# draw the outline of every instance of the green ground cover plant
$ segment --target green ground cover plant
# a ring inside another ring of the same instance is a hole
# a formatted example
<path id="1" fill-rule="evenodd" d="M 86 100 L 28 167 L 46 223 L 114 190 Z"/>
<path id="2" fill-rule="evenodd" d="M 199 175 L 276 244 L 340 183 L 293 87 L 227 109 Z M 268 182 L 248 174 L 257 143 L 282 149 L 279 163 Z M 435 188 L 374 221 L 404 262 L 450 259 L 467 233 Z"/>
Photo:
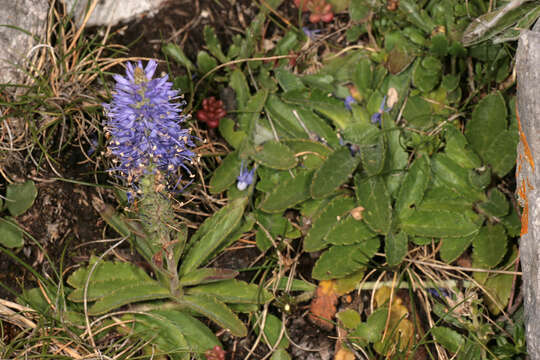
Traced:
<path id="1" fill-rule="evenodd" d="M 178 44 L 164 43 L 161 50 L 168 61 L 182 67 L 184 75 L 157 77 L 155 61 L 126 63 L 126 75 L 105 73 L 117 60 L 97 61 L 94 75 L 112 92 L 100 94 L 106 114 L 97 122 L 99 103 L 95 97 L 80 120 L 33 131 L 34 152 L 54 163 L 64 144 L 75 143 L 95 131 L 95 150 L 86 156 L 96 159 L 100 177 L 115 175 L 115 205 L 93 197 L 93 204 L 112 231 L 122 236 L 113 247 L 55 280 L 45 279 L 19 296 L 18 303 L 38 312 L 41 323 L 61 329 L 47 340 L 52 350 L 67 341 L 114 358 L 224 359 L 227 347 L 216 334 L 219 328 L 240 339 L 254 332 L 256 338 L 246 358 L 262 345 L 271 360 L 291 359 L 293 343 L 286 327 L 298 304 L 308 304 L 310 320 L 336 338 L 335 359 L 451 359 L 524 359 L 526 355 L 519 283 L 520 209 L 515 199 L 514 171 L 518 139 L 513 67 L 518 28 L 528 28 L 540 15 L 540 6 L 529 1 L 493 3 L 485 0 L 377 1 L 373 0 L 293 2 L 299 18 L 287 19 L 279 14 L 284 0 L 265 0 L 243 34 L 235 35 L 229 45 L 222 44 L 211 25 L 203 27 L 204 47 L 196 54 L 186 54 Z M 261 265 L 254 269 L 231 269 L 213 266 L 215 258 L 240 239 L 251 237 L 261 255 Z M 7 186 L 0 229 L 29 208 L 37 195 L 33 182 Z M 195 227 L 177 212 L 178 207 L 188 206 L 195 188 L 202 185 L 209 197 L 219 198 L 222 206 Z M 119 245 L 128 243 L 147 266 L 108 257 Z M 0 240 L 3 251 L 19 258 L 11 249 L 23 246 L 23 234 L 18 228 Z M 17 355 L 24 343 L 44 341 L 23 333 L 7 345 L 1 357 Z M 199 154 L 194 147 L 207 141 L 226 143 L 227 152 Z M 338 29 L 330 27 L 336 15 L 347 19 L 347 25 Z M 59 144 L 46 140 L 63 131 L 71 135 Z M 308 272 L 297 268 L 300 259 L 312 259 Z M 249 280 L 236 280 L 243 270 L 254 271 Z M 200 138 L 204 127 L 213 138 Z M 119 342 L 130 345 L 117 354 Z M 107 337 L 115 337 L 116 344 L 106 343 Z M 16 103 L 12 111 L 24 111 Z"/>

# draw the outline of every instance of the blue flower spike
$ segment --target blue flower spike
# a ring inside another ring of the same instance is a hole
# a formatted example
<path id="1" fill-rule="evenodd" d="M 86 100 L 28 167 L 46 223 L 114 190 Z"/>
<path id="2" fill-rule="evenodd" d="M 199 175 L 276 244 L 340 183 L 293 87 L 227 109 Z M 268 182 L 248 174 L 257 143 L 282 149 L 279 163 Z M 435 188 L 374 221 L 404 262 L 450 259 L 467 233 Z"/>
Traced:
<path id="1" fill-rule="evenodd" d="M 137 64 L 127 63 L 125 76 L 117 75 L 113 76 L 116 82 L 112 102 L 108 104 L 103 104 L 107 118 L 106 129 L 110 138 L 108 153 L 114 157 L 114 171 L 127 180 L 128 184 L 136 190 L 137 184 L 143 175 L 150 173 L 157 174 L 157 178 L 169 180 L 173 177 L 178 177 L 177 185 L 181 177 L 178 173 L 179 169 L 184 169 L 193 177 L 186 164 L 193 163 L 194 153 L 189 149 L 195 146 L 189 129 L 182 128 L 181 123 L 185 121 L 186 116 L 182 114 L 182 107 L 185 103 L 177 90 L 172 89 L 173 84 L 168 80 L 168 76 L 152 79 L 158 65 L 154 60 L 150 60 L 144 68 L 140 60 Z"/>
<path id="2" fill-rule="evenodd" d="M 248 170 L 247 165 L 246 167 L 243 159 L 241 163 L 240 173 L 238 177 L 237 178 L 237 189 L 241 191 L 243 191 L 246 189 L 253 183 L 254 175 L 255 168 Z"/>

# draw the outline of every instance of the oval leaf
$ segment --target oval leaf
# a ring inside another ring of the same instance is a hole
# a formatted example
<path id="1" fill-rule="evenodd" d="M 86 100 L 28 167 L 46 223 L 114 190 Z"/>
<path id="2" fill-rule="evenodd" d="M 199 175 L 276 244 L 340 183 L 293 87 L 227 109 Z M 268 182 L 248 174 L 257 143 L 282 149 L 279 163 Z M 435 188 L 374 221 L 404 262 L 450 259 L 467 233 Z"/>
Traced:
<path id="1" fill-rule="evenodd" d="M 489 225 L 483 227 L 473 240 L 473 259 L 475 263 L 479 263 L 489 268 L 493 268 L 502 260 L 506 253 L 507 249 L 507 236 L 503 226 L 504 225 L 498 224 L 493 226 Z"/>
<path id="2" fill-rule="evenodd" d="M 12 216 L 18 216 L 22 214 L 28 210 L 32 205 L 37 196 L 37 188 L 32 180 L 29 180 L 22 184 L 11 184 L 7 186 L 6 197 L 6 205 L 8 209 Z"/>
<path id="3" fill-rule="evenodd" d="M 225 190 L 230 186 L 235 183 L 240 172 L 241 162 L 236 152 L 228 154 L 219 166 L 214 172 L 209 184 L 211 193 L 216 194 L 221 192 Z"/>
<path id="4" fill-rule="evenodd" d="M 477 104 L 472 113 L 472 118 L 466 124 L 465 135 L 476 152 L 480 154 L 486 161 L 486 154 L 491 144 L 498 135 L 506 130 L 507 126 L 507 108 L 503 97 L 500 92 L 496 92 L 485 97 Z"/>
<path id="5" fill-rule="evenodd" d="M 310 187 L 313 171 L 299 171 L 294 178 L 289 178 L 288 180 L 278 184 L 264 199 L 259 206 L 260 209 L 266 212 L 273 213 L 281 212 L 297 204 L 310 198 L 309 185 Z"/>
<path id="6" fill-rule="evenodd" d="M 356 194 L 359 205 L 364 207 L 363 218 L 367 225 L 374 231 L 380 233 L 387 234 L 390 230 L 392 214 L 391 200 L 382 177 L 371 177 L 366 179 L 362 179 L 358 175 L 355 182 L 356 184 Z"/>
<path id="7" fill-rule="evenodd" d="M 317 251 L 322 249 L 328 245 L 324 240 L 326 235 L 338 222 L 341 216 L 344 216 L 348 212 L 355 207 L 355 200 L 351 197 L 341 197 L 337 197 L 330 202 L 319 214 L 316 219 L 313 220 L 313 224 L 304 240 L 304 250 L 310 252 Z"/>
<path id="8" fill-rule="evenodd" d="M 385 248 L 385 252 L 387 261 L 389 266 L 395 266 L 400 265 L 407 253 L 408 249 L 408 238 L 406 233 L 401 232 L 397 234 L 390 234 L 386 237 Z"/>
<path id="9" fill-rule="evenodd" d="M 350 245 L 364 241 L 376 235 L 362 220 L 356 220 L 351 216 L 347 216 L 336 223 L 325 236 L 324 241 L 326 244 L 341 245 Z"/>
<path id="10" fill-rule="evenodd" d="M 347 147 L 342 147 L 329 155 L 327 159 L 319 169 L 314 174 L 312 183 L 310 188 L 313 199 L 323 198 L 333 193 L 341 185 L 348 181 L 349 177 L 354 171 L 360 162 L 360 158 L 352 155 Z"/>
<path id="11" fill-rule="evenodd" d="M 359 270 L 365 267 L 378 249 L 380 244 L 378 237 L 373 237 L 364 242 L 355 245 L 333 246 L 319 257 L 313 269 L 312 274 L 313 278 L 320 280 L 329 280 L 342 278 Z"/>
<path id="12" fill-rule="evenodd" d="M 413 210 L 422 200 L 425 192 L 429 184 L 430 176 L 429 160 L 427 156 L 423 156 L 418 158 L 413 162 L 404 178 L 403 182 L 399 190 L 398 196 L 396 201 L 395 208 L 399 218 L 405 218 L 411 214 Z"/>
<path id="13" fill-rule="evenodd" d="M 431 330 L 435 340 L 437 342 L 443 346 L 452 353 L 456 353 L 460 348 L 464 346 L 465 341 L 463 337 L 457 332 L 447 327 L 435 326 Z"/>
<path id="14" fill-rule="evenodd" d="M 441 237 L 445 238 L 452 237 L 462 237 L 474 234 L 478 231 L 480 226 L 472 221 L 461 213 L 457 212 L 442 210 L 416 210 L 407 218 L 402 220 L 402 229 L 409 235 L 425 237 Z"/>
<path id="15" fill-rule="evenodd" d="M 468 236 L 466 237 L 462 237 L 443 239 L 441 245 L 439 252 L 441 258 L 445 263 L 450 264 L 463 254 L 465 250 L 469 247 L 472 241 L 474 236 Z"/>
<path id="16" fill-rule="evenodd" d="M 267 167 L 280 170 L 286 170 L 292 168 L 296 166 L 297 160 L 293 152 L 285 145 L 275 141 L 268 141 L 254 154 L 253 159 L 259 163 Z"/>
<path id="17" fill-rule="evenodd" d="M 14 248 L 19 247 L 24 245 L 23 234 L 20 228 L 13 222 L 7 219 L 0 218 L 0 244 L 8 248 Z"/>

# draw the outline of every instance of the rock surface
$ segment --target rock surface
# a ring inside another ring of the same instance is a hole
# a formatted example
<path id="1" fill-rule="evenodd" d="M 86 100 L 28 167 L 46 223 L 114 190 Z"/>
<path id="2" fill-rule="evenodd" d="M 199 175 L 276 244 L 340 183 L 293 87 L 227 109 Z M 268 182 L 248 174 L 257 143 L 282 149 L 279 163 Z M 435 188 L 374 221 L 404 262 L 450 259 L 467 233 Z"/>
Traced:
<path id="1" fill-rule="evenodd" d="M 82 25 L 87 9 L 91 9 L 96 3 L 88 21 L 86 26 L 114 25 L 123 22 L 131 20 L 137 16 L 146 13 L 151 14 L 157 12 L 161 5 L 167 0 L 65 0 L 68 10 L 73 12 L 78 26 Z"/>
<path id="2" fill-rule="evenodd" d="M 517 191 L 523 208 L 522 223 L 522 234 L 520 242 L 520 254 L 523 273 L 523 290 L 525 310 L 525 322 L 528 353 L 531 360 L 540 360 L 540 216 L 540 136 L 540 99 L 538 95 L 538 87 L 540 83 L 540 22 L 537 22 L 532 31 L 523 31 L 520 37 L 516 60 L 518 118 L 520 122 L 520 142 L 518 146 L 517 173 Z"/>
<path id="3" fill-rule="evenodd" d="M 25 65 L 32 62 L 33 58 L 39 54 L 39 51 L 32 50 L 45 36 L 49 4 L 49 0 L 0 0 L 0 47 L 2 50 L 0 53 L 0 84 L 4 84 L 9 83 L 13 84 L 22 82 L 24 78 L 24 72 L 19 70 L 19 67 L 25 67 Z"/>

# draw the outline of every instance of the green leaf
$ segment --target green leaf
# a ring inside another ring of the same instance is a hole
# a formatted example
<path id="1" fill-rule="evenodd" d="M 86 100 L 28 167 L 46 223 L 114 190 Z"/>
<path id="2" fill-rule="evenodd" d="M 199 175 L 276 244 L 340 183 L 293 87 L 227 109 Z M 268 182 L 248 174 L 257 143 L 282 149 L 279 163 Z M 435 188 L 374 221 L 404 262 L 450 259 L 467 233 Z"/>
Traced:
<path id="1" fill-rule="evenodd" d="M 210 53 L 218 59 L 221 63 L 225 63 L 229 60 L 222 51 L 220 42 L 217 37 L 213 28 L 207 25 L 204 26 L 203 33 L 204 39 Z"/>
<path id="2" fill-rule="evenodd" d="M 488 268 L 492 268 L 499 264 L 507 252 L 507 244 L 508 242 L 506 232 L 502 224 L 490 225 L 489 224 L 481 228 L 480 231 L 473 240 L 473 258 L 474 262 L 484 265 Z"/>
<path id="3" fill-rule="evenodd" d="M 386 144 L 385 137 L 382 132 L 376 136 L 371 138 L 368 142 L 361 144 L 360 154 L 362 162 L 362 165 L 366 173 L 370 176 L 372 176 L 380 174 L 384 167 L 386 156 Z"/>
<path id="4" fill-rule="evenodd" d="M 364 241 L 376 235 L 363 221 L 354 219 L 351 215 L 339 220 L 329 231 L 324 238 L 324 244 L 343 245 L 350 245 Z"/>
<path id="5" fill-rule="evenodd" d="M 278 68 L 273 71 L 281 87 L 285 92 L 293 90 L 300 90 L 306 88 L 302 82 L 298 77 L 287 70 L 283 68 Z"/>
<path id="6" fill-rule="evenodd" d="M 287 137 L 294 138 L 307 138 L 308 135 L 294 115 L 293 111 L 295 108 L 283 101 L 276 95 L 270 94 L 265 105 L 265 109 L 274 123 L 275 128 L 282 130 Z"/>
<path id="7" fill-rule="evenodd" d="M 259 229 L 256 235 L 256 239 L 257 245 L 261 251 L 265 251 L 272 246 L 271 238 L 270 239 L 266 233 L 267 231 L 272 238 L 276 238 L 278 236 L 285 236 L 286 231 L 288 227 L 288 220 L 279 213 L 271 214 L 265 213 L 261 211 L 256 211 L 255 216 L 259 226 Z"/>
<path id="8" fill-rule="evenodd" d="M 334 81 L 335 81 L 334 77 L 328 74 L 304 74 L 300 79 L 302 82 L 312 88 L 317 88 L 321 90 L 330 92 L 334 91 Z"/>
<path id="9" fill-rule="evenodd" d="M 214 172 L 211 179 L 209 184 L 211 193 L 216 194 L 222 192 L 235 183 L 240 171 L 241 161 L 238 156 L 237 152 L 229 153 Z"/>
<path id="10" fill-rule="evenodd" d="M 533 2 L 529 4 L 521 3 L 521 6 L 516 7 L 514 3 L 508 2 L 506 6 L 502 6 L 493 11 L 486 13 L 470 22 L 463 35 L 462 40 L 463 45 L 467 46 L 474 45 L 494 37 L 498 34 L 509 28 L 514 28 L 515 23 L 526 16 L 529 13 L 538 5 Z"/>
<path id="11" fill-rule="evenodd" d="M 119 234 L 125 237 L 130 237 L 132 230 L 129 225 L 128 220 L 124 215 L 118 214 L 113 206 L 104 203 L 100 201 L 95 200 L 93 203 L 94 206 L 106 223 L 110 226 Z"/>
<path id="12" fill-rule="evenodd" d="M 24 246 L 23 233 L 19 227 L 11 220 L 7 218 L 0 218 L 0 244 L 8 248 L 14 248 Z"/>
<path id="13" fill-rule="evenodd" d="M 436 56 L 446 56 L 448 52 L 448 44 L 449 46 L 448 40 L 445 34 L 440 33 L 435 35 L 431 38 L 431 40 L 430 53 Z"/>
<path id="14" fill-rule="evenodd" d="M 298 120 L 303 124 L 302 127 L 304 127 L 308 130 L 310 138 L 314 138 L 316 135 L 321 138 L 325 139 L 329 146 L 336 148 L 339 144 L 339 140 L 334 130 L 327 122 L 327 121 L 310 109 L 299 106 L 295 108 L 298 118 L 293 114 L 294 118 Z"/>
<path id="15" fill-rule="evenodd" d="M 414 211 L 413 209 L 419 205 L 429 184 L 431 175 L 429 159 L 426 155 L 418 158 L 413 162 L 404 178 L 398 194 L 395 206 L 395 210 L 400 219 L 406 218 L 408 216 Z"/>
<path id="16" fill-rule="evenodd" d="M 171 295 L 169 289 L 165 288 L 157 282 L 152 280 L 153 281 L 137 282 L 131 282 L 129 285 L 121 287 L 111 291 L 96 302 L 88 310 L 89 315 L 100 315 L 122 306 L 137 302 L 152 300 L 169 298 Z"/>
<path id="17" fill-rule="evenodd" d="M 408 239 L 407 234 L 403 232 L 400 232 L 396 234 L 389 234 L 386 238 L 385 247 L 385 251 L 387 262 L 389 266 L 395 266 L 400 265 L 407 253 L 408 249 Z"/>
<path id="18" fill-rule="evenodd" d="M 202 294 L 211 296 L 225 303 L 251 303 L 262 304 L 270 300 L 272 296 L 268 291 L 255 284 L 249 284 L 243 281 L 232 279 L 200 285 L 187 289 L 185 293 L 192 295 Z"/>
<path id="19" fill-rule="evenodd" d="M 182 306 L 184 306 L 194 311 L 203 315 L 213 321 L 218 325 L 225 329 L 228 329 L 234 336 L 245 337 L 247 334 L 247 329 L 241 320 L 223 303 L 213 297 L 206 295 L 201 294 L 197 295 L 185 295 L 176 300 Z"/>
<path id="20" fill-rule="evenodd" d="M 441 246 L 439 252 L 441 258 L 445 263 L 450 264 L 463 254 L 473 241 L 474 235 L 473 236 L 469 236 L 453 238 L 443 239 L 441 242 Z"/>
<path id="21" fill-rule="evenodd" d="M 327 244 L 324 240 L 327 233 L 336 225 L 339 220 L 338 219 L 346 214 L 355 207 L 355 201 L 353 198 L 340 196 L 334 199 L 320 211 L 318 216 L 313 221 L 313 225 L 304 239 L 304 250 L 308 252 L 318 251 L 324 248 Z"/>
<path id="22" fill-rule="evenodd" d="M 453 191 L 462 196 L 473 201 L 476 200 L 485 200 L 485 194 L 482 192 L 472 187 L 469 181 L 469 174 L 468 170 L 462 167 L 451 159 L 446 154 L 438 153 L 432 157 L 432 170 L 437 180 Z"/>
<path id="23" fill-rule="evenodd" d="M 391 200 L 386 188 L 383 178 L 378 176 L 365 179 L 362 179 L 360 175 L 355 177 L 356 193 L 359 205 L 364 207 L 363 218 L 367 225 L 374 231 L 379 233 L 386 234 L 389 232 L 392 220 L 392 213 Z"/>
<path id="24" fill-rule="evenodd" d="M 263 144 L 263 146 L 257 150 L 253 157 L 255 161 L 267 167 L 280 170 L 286 170 L 292 168 L 296 166 L 297 160 L 294 153 L 285 145 L 280 143 L 276 141 L 268 141 Z"/>
<path id="25" fill-rule="evenodd" d="M 508 235 L 511 237 L 518 237 L 520 236 L 521 228 L 521 221 L 520 217 L 517 213 L 515 208 L 512 205 L 510 208 L 510 214 L 500 219 L 502 224 L 504 225 Z"/>
<path id="26" fill-rule="evenodd" d="M 6 192 L 6 204 L 7 208 L 12 216 L 17 216 L 21 215 L 27 211 L 32 205 L 37 196 L 37 188 L 32 180 L 29 180 L 22 184 L 8 184 Z"/>
<path id="27" fill-rule="evenodd" d="M 380 340 L 384 331 L 388 316 L 388 308 L 378 308 L 372 313 L 368 316 L 367 322 L 359 324 L 355 331 L 349 334 L 354 341 L 360 341 L 360 345 L 366 346 L 368 342 L 370 343 L 374 343 Z"/>
<path id="28" fill-rule="evenodd" d="M 484 154 L 487 163 L 491 165 L 493 172 L 502 178 L 513 169 L 516 163 L 516 153 L 519 140 L 518 133 L 508 130 L 506 130 L 501 132 L 492 140 Z"/>
<path id="29" fill-rule="evenodd" d="M 321 167 L 315 172 L 310 189 L 312 197 L 315 199 L 323 198 L 331 194 L 339 187 L 347 181 L 358 165 L 360 161 L 360 158 L 356 156 L 351 156 L 349 149 L 347 147 L 343 147 L 330 154 Z"/>
<path id="30" fill-rule="evenodd" d="M 403 178 L 405 174 L 403 170 L 408 166 L 409 155 L 402 144 L 401 131 L 396 125 L 390 114 L 384 113 L 382 117 L 383 121 L 381 126 L 386 133 L 386 146 L 387 150 L 385 152 L 386 156 L 385 165 L 383 172 L 385 173 L 387 189 L 394 199 L 396 198 Z M 397 86 L 401 85 L 398 81 L 403 82 L 401 78 L 403 76 L 393 76 L 390 80 L 390 84 Z"/>
<path id="31" fill-rule="evenodd" d="M 180 274 L 186 274 L 194 270 L 206 260 L 211 257 L 213 253 L 236 227 L 240 222 L 247 202 L 247 198 L 240 198 L 233 201 L 218 211 L 211 217 L 206 219 L 189 241 L 192 246 L 183 260 L 180 269 Z"/>
<path id="32" fill-rule="evenodd" d="M 485 202 L 479 203 L 478 206 L 485 214 L 499 218 L 504 216 L 508 214 L 510 209 L 510 205 L 505 195 L 501 191 L 496 188 L 494 188 L 489 191 L 488 200 Z"/>
<path id="33" fill-rule="evenodd" d="M 123 282 L 126 284 L 133 282 L 144 282 L 151 281 L 150 277 L 142 268 L 129 263 L 120 262 L 102 261 L 95 265 L 99 258 L 92 256 L 88 266 L 79 268 L 68 277 L 67 282 L 69 285 L 75 288 L 84 288 L 88 282 L 89 289 L 96 284 L 101 284 L 109 282 Z M 111 288 L 103 292 L 100 296 L 106 295 L 109 292 L 115 288 L 111 286 Z M 92 268 L 93 270 L 89 279 L 88 276 Z"/>
<path id="34" fill-rule="evenodd" d="M 438 237 L 447 238 L 462 237 L 474 234 L 479 231 L 479 225 L 475 223 L 465 215 L 463 213 L 445 210 L 436 210 L 432 209 L 428 210 L 421 209 L 417 209 L 408 217 L 402 220 L 402 229 L 408 234 L 413 236 L 430 237 Z"/>
<path id="35" fill-rule="evenodd" d="M 239 272 L 235 270 L 226 269 L 218 268 L 199 268 L 181 277 L 179 282 L 179 286 L 188 286 L 197 285 L 215 282 L 235 278 Z"/>
<path id="36" fill-rule="evenodd" d="M 361 322 L 361 318 L 359 313 L 356 311 L 352 309 L 346 309 L 337 313 L 336 316 L 341 322 L 345 328 L 350 329 L 356 329 Z"/>
<path id="37" fill-rule="evenodd" d="M 273 353 L 270 359 L 271 360 L 291 360 L 291 358 L 287 351 L 284 348 L 280 347 Z"/>
<path id="38" fill-rule="evenodd" d="M 407 121 L 410 126 L 414 128 L 423 130 L 429 128 L 433 125 L 436 120 L 432 113 L 432 109 L 431 104 L 419 95 L 413 95 L 408 98 L 403 114 L 403 116 Z"/>
<path id="39" fill-rule="evenodd" d="M 417 61 L 414 67 L 413 74 L 413 82 L 414 86 L 423 92 L 427 93 L 431 91 L 438 85 L 440 81 L 441 71 L 433 65 L 434 61 L 431 59 L 436 59 L 432 57 L 427 57 L 422 61 Z M 438 64 L 440 67 L 440 62 Z"/>
<path id="40" fill-rule="evenodd" d="M 453 353 L 459 352 L 459 349 L 463 347 L 465 343 L 463 336 L 457 332 L 449 328 L 440 326 L 431 327 L 431 331 L 436 342 L 440 344 L 448 350 Z"/>
<path id="41" fill-rule="evenodd" d="M 299 104 L 310 108 L 323 115 L 332 121 L 336 127 L 342 130 L 349 126 L 353 120 L 350 111 L 345 108 L 343 101 L 332 97 L 328 97 L 326 92 L 314 88 L 312 91 L 293 91 L 285 93 L 282 99 L 288 103 Z"/>
<path id="42" fill-rule="evenodd" d="M 491 144 L 500 134 L 506 130 L 507 126 L 507 108 L 503 97 L 500 92 L 495 92 L 483 98 L 475 107 L 472 114 L 472 118 L 466 122 L 465 135 L 476 152 L 485 160 L 487 160 L 487 154 Z"/>
<path id="43" fill-rule="evenodd" d="M 320 167 L 324 162 L 328 156 L 333 151 L 328 147 L 321 143 L 309 140 L 301 139 L 290 139 L 288 140 L 283 140 L 282 143 L 289 147 L 298 158 L 301 162 L 301 165 L 307 169 L 316 169 Z"/>
<path id="44" fill-rule="evenodd" d="M 512 291 L 512 286 L 514 279 L 514 275 L 510 274 L 495 274 L 487 279 L 484 285 L 485 289 L 490 293 L 491 297 L 484 294 L 484 300 L 490 311 L 493 315 L 497 315 L 507 307 Z M 515 263 L 516 258 L 518 255 L 517 249 L 514 247 L 512 254 L 506 263 L 502 267 L 503 269 L 508 267 Z M 495 302 L 490 298 L 494 298 Z"/>
<path id="45" fill-rule="evenodd" d="M 469 144 L 466 138 L 455 126 L 449 124 L 445 126 L 445 135 L 446 143 L 445 152 L 448 156 L 451 159 L 458 164 L 465 168 L 478 168 L 482 166 L 482 162 L 479 157 L 469 146 Z"/>
<path id="46" fill-rule="evenodd" d="M 268 95 L 268 91 L 263 89 L 257 92 L 249 98 L 243 111 L 239 114 L 238 118 L 238 122 L 242 130 L 248 134 L 253 135 L 256 129 L 255 123 L 257 124 L 262 110 L 267 99 Z M 258 142 L 254 139 L 255 144 L 261 144 Z"/>
<path id="47" fill-rule="evenodd" d="M 195 67 L 191 61 L 187 57 L 179 46 L 169 43 L 162 47 L 162 51 L 166 56 L 170 57 L 174 60 L 181 65 L 185 66 L 188 70 L 192 71 L 195 70 Z"/>
<path id="48" fill-rule="evenodd" d="M 184 335 L 172 322 L 160 315 L 152 313 L 148 313 L 148 315 L 138 314 L 128 314 L 121 319 L 128 322 L 133 322 L 132 329 L 132 334 L 138 337 L 156 345 L 159 351 L 167 354 L 173 360 L 189 360 L 191 350 Z"/>
<path id="49" fill-rule="evenodd" d="M 378 237 L 373 237 L 362 243 L 351 245 L 333 246 L 322 254 L 316 262 L 312 272 L 312 277 L 318 280 L 324 280 L 339 279 L 355 272 L 365 267 L 381 245 Z"/>
<path id="50" fill-rule="evenodd" d="M 277 342 L 279 338 L 282 330 L 283 323 L 279 318 L 272 314 L 268 313 L 265 319 L 263 332 L 265 336 L 264 341 L 268 347 L 272 348 L 276 347 L 278 348 L 285 349 L 289 346 L 289 342 L 285 332 L 282 336 L 278 345 Z M 260 326 L 256 324 L 255 329 L 257 335 L 260 331 Z"/>
<path id="51" fill-rule="evenodd" d="M 265 193 L 269 193 L 273 192 L 278 185 L 282 183 L 291 179 L 291 171 L 278 171 L 263 166 L 259 166 L 256 168 L 256 172 L 259 179 L 256 184 L 256 189 L 260 191 Z M 297 170 L 293 170 L 293 176 L 296 171 Z"/>
<path id="52" fill-rule="evenodd" d="M 263 211 L 271 213 L 276 213 L 281 212 L 301 202 L 310 198 L 310 193 L 309 188 L 311 184 L 311 180 L 313 173 L 312 171 L 298 171 L 294 178 L 290 178 L 276 186 L 273 191 L 269 193 L 260 204 L 259 208 Z"/>
<path id="53" fill-rule="evenodd" d="M 349 14 L 352 20 L 356 22 L 360 22 L 363 19 L 368 16 L 370 11 L 370 7 L 365 5 L 365 3 L 361 1 L 351 1 L 349 7 Z"/>
<path id="54" fill-rule="evenodd" d="M 236 95 L 237 105 L 238 109 L 244 109 L 250 97 L 250 89 L 244 74 L 240 69 L 236 68 L 230 75 L 230 81 L 229 83 L 230 87 L 234 89 Z"/>
<path id="55" fill-rule="evenodd" d="M 221 346 L 219 340 L 209 328 L 202 322 L 194 317 L 187 314 L 181 311 L 170 309 L 164 310 L 154 310 L 150 312 L 150 316 L 158 316 L 157 321 L 161 321 L 170 322 L 175 327 L 175 331 L 182 333 L 193 352 L 203 353 L 216 346 Z"/>
<path id="56" fill-rule="evenodd" d="M 247 135 L 243 130 L 236 130 L 236 125 L 235 121 L 229 118 L 225 117 L 220 120 L 218 129 L 220 133 L 223 137 L 233 148 L 237 149 L 241 146 Z"/>
<path id="57" fill-rule="evenodd" d="M 200 51 L 198 52 L 197 57 L 197 66 L 201 74 L 205 74 L 209 72 L 217 66 L 217 62 L 215 58 L 211 57 L 206 51 Z"/>

